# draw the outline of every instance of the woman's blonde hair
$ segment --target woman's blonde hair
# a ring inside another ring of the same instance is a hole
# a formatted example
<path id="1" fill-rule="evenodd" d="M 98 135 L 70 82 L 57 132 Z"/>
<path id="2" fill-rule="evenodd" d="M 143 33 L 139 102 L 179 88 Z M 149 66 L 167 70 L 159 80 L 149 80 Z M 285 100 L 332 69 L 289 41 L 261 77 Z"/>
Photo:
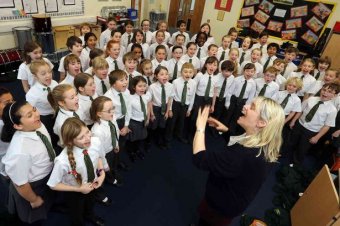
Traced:
<path id="1" fill-rule="evenodd" d="M 48 94 L 47 98 L 50 104 L 56 113 L 59 110 L 59 106 L 58 102 L 60 101 L 64 101 L 65 97 L 64 98 L 64 93 L 69 90 L 74 88 L 72 85 L 68 84 L 59 84 L 50 92 Z"/>
<path id="2" fill-rule="evenodd" d="M 260 119 L 266 122 L 266 126 L 262 128 L 256 133 L 252 135 L 248 136 L 243 140 L 239 143 L 246 147 L 260 147 L 260 154 L 263 150 L 265 159 L 269 162 L 276 162 L 279 156 L 279 152 L 282 142 L 282 131 L 284 123 L 285 117 L 282 107 L 273 100 L 269 98 L 262 97 L 258 97 L 252 102 L 255 104 L 255 108 L 260 114 Z"/>

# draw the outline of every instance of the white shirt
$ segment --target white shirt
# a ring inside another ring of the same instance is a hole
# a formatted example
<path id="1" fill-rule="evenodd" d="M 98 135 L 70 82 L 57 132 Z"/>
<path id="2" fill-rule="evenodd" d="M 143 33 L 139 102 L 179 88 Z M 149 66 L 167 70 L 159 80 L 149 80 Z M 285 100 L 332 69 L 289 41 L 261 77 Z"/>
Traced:
<path id="1" fill-rule="evenodd" d="M 254 80 L 254 79 L 250 78 L 252 79 L 247 80 L 247 84 L 246 89 L 243 96 L 243 99 L 247 99 L 246 103 L 249 104 L 250 104 L 255 96 L 256 92 L 256 84 Z M 245 78 L 243 75 L 235 78 L 234 81 L 231 93 L 231 95 L 236 95 L 234 96 L 239 97 L 240 94 L 243 86 L 245 82 Z"/>
<path id="2" fill-rule="evenodd" d="M 44 116 L 54 114 L 54 111 L 47 99 L 48 92 L 46 88 L 48 88 L 39 82 L 36 82 L 30 89 L 26 94 L 26 100 L 33 106 L 37 108 L 40 114 Z M 51 84 L 49 87 L 52 91 L 58 84 L 56 81 L 52 80 Z"/>
<path id="3" fill-rule="evenodd" d="M 84 73 L 86 73 L 92 75 L 94 74 L 92 74 L 93 70 L 93 67 L 92 66 L 88 68 L 87 68 Z"/>
<path id="4" fill-rule="evenodd" d="M 149 86 L 149 91 L 152 96 L 152 101 L 154 106 L 162 107 L 161 106 L 161 102 L 162 104 L 161 98 L 162 88 L 160 83 L 159 82 L 155 82 Z M 173 84 L 172 84 L 168 82 L 164 84 L 164 85 L 166 97 L 166 104 L 172 97 L 173 99 L 174 93 Z"/>
<path id="5" fill-rule="evenodd" d="M 6 153 L 8 147 L 10 143 L 4 142 L 0 139 L 0 174 L 1 174 L 5 176 L 6 176 L 5 170 L 5 166 L 3 165 L 1 159 L 2 161 L 2 158 Z M 3 127 L 4 124 L 2 119 L 0 119 L 0 138 L 1 136 L 1 135 Z"/>
<path id="6" fill-rule="evenodd" d="M 310 122 L 306 122 L 305 119 L 306 116 L 315 105 L 320 101 L 320 97 L 311 97 L 302 103 L 302 114 L 300 118 L 299 119 L 300 124 L 305 128 L 311 131 L 315 132 L 319 132 L 322 127 L 325 126 L 334 127 L 335 125 L 335 121 L 337 113 L 337 110 L 333 104 L 332 100 L 328 101 L 326 101 L 322 104 L 319 105 L 319 107 L 314 116 Z"/>
<path id="7" fill-rule="evenodd" d="M 137 94 L 133 94 L 135 95 L 131 95 L 131 109 L 132 107 L 131 119 L 141 122 L 144 121 L 144 115 L 142 110 L 140 100 L 140 96 Z M 151 95 L 148 91 L 145 95 L 142 95 L 142 99 L 145 106 L 146 114 L 148 114 L 148 104 L 151 100 Z"/>
<path id="8" fill-rule="evenodd" d="M 297 93 L 292 93 L 288 100 L 288 101 L 284 109 L 285 116 L 291 113 L 292 112 L 301 112 L 301 102 L 300 98 L 295 94 Z M 284 90 L 283 91 L 279 91 L 275 101 L 279 104 L 281 105 L 281 104 L 287 96 L 288 95 L 288 91 Z"/>
<path id="9" fill-rule="evenodd" d="M 272 81 L 273 82 L 268 83 L 266 89 L 265 94 L 264 92 L 264 97 L 270 98 L 274 100 L 276 99 L 276 95 L 278 94 L 279 90 L 279 86 L 276 82 Z M 256 96 L 258 96 L 261 90 L 264 86 L 265 85 L 265 81 L 264 78 L 257 78 L 256 80 L 255 78 L 256 86 Z"/>
<path id="10" fill-rule="evenodd" d="M 176 43 L 176 36 L 179 34 L 183 34 L 185 36 L 184 45 L 186 45 L 190 40 L 189 34 L 187 32 L 183 32 L 183 33 L 179 31 L 178 31 L 174 33 L 173 33 L 170 40 L 169 41 L 170 44 L 173 45 Z"/>
<path id="11" fill-rule="evenodd" d="M 96 86 L 96 94 L 97 92 L 98 96 L 102 96 L 104 95 L 103 90 L 102 81 L 104 81 L 104 84 L 108 91 L 110 88 L 109 78 L 108 76 L 104 79 L 102 80 L 95 75 L 92 77 L 94 78 L 94 82 Z"/>
<path id="12" fill-rule="evenodd" d="M 12 139 L 5 155 L 2 159 L 2 163 L 4 164 L 5 168 L 5 174 L 9 176 L 13 182 L 15 184 L 19 186 L 28 183 L 37 181 L 42 179 L 48 175 L 52 170 L 53 164 L 50 160 L 47 149 L 40 137 L 36 134 L 36 131 L 28 132 L 16 131 Z M 43 124 L 37 131 L 39 131 L 47 137 L 51 142 L 48 132 Z"/>
<path id="13" fill-rule="evenodd" d="M 117 119 L 120 119 L 124 117 L 124 115 L 122 115 L 122 112 L 120 98 L 120 92 L 116 91 L 114 88 L 110 88 L 104 95 L 104 96 L 108 97 L 112 100 L 113 104 L 114 107 L 115 105 L 115 114 Z M 125 126 L 128 126 L 131 116 L 131 98 L 130 93 L 128 89 L 126 89 L 122 94 L 123 96 L 126 108 L 125 121 Z"/>
<path id="14" fill-rule="evenodd" d="M 164 43 L 167 44 L 170 40 L 171 36 L 169 32 L 165 31 L 164 34 L 165 32 L 165 36 Z M 156 36 L 157 30 L 153 32 L 152 33 L 152 43 L 156 43 Z"/>
<path id="15" fill-rule="evenodd" d="M 62 84 L 68 84 L 73 86 L 74 88 L 74 76 L 71 75 L 67 72 L 65 79 L 61 82 L 59 83 Z"/>
<path id="16" fill-rule="evenodd" d="M 174 79 L 173 78 L 174 71 L 176 63 L 177 62 L 177 78 L 180 77 L 181 77 L 181 72 L 182 64 L 179 59 L 178 63 L 173 57 L 172 59 L 171 57 L 171 59 L 167 61 L 167 65 L 169 77 L 170 80 Z"/>
<path id="17" fill-rule="evenodd" d="M 262 65 L 264 70 L 264 67 L 269 57 L 267 54 L 264 54 L 261 59 L 260 62 Z M 267 68 L 273 65 L 274 60 L 278 58 L 274 55 L 275 56 L 270 57 L 269 64 L 268 62 Z M 264 74 L 264 71 L 263 72 Z"/>
<path id="18" fill-rule="evenodd" d="M 157 61 L 157 59 L 153 59 L 151 62 L 152 64 L 153 72 L 155 72 L 155 69 L 160 65 L 166 67 L 169 71 L 168 66 L 168 61 L 164 60 L 163 60 L 160 62 Z"/>
<path id="19" fill-rule="evenodd" d="M 109 56 L 106 58 L 106 62 L 107 61 L 109 65 L 109 69 L 108 73 L 109 73 L 114 70 L 117 70 L 117 68 L 115 68 L 114 59 Z M 124 65 L 122 61 L 122 59 L 123 58 L 119 57 L 115 60 L 117 61 L 118 69 L 123 70 L 124 70 Z"/>
<path id="20" fill-rule="evenodd" d="M 221 61 L 226 60 L 228 57 L 230 49 L 228 48 L 224 50 L 222 46 L 220 48 L 219 46 L 216 56 L 219 61 Z M 222 55 L 223 51 L 225 51 L 224 58 L 220 60 L 220 59 Z"/>
<path id="21" fill-rule="evenodd" d="M 82 67 L 82 70 L 85 71 L 89 68 L 90 59 L 89 55 L 91 50 L 89 47 L 85 47 L 85 49 L 84 47 L 81 53 L 81 57 L 84 61 L 84 67 Z"/>
<path id="22" fill-rule="evenodd" d="M 146 43 L 149 45 L 153 44 L 152 43 L 152 32 L 150 31 L 143 32 L 145 31 L 142 32 L 146 35 Z"/>
<path id="23" fill-rule="evenodd" d="M 241 48 L 237 49 L 239 50 L 239 56 L 238 61 L 239 63 L 243 52 L 245 52 L 243 60 L 244 61 L 250 61 L 251 54 L 251 50 L 250 49 L 246 50 L 244 50 Z M 240 64 L 242 65 L 243 62 Z"/>
<path id="24" fill-rule="evenodd" d="M 47 186 L 54 187 L 60 183 L 72 186 L 79 187 L 76 181 L 75 177 L 72 173 L 72 169 L 70 165 L 68 156 L 67 152 L 67 148 L 64 148 L 60 155 L 56 157 L 54 163 L 54 167 L 50 177 L 47 183 Z M 82 184 L 88 183 L 88 178 L 86 166 L 84 160 L 84 155 L 83 153 L 84 149 L 74 146 L 72 150 L 73 154 L 76 164 L 76 169 L 77 173 L 81 174 L 82 178 Z M 91 146 L 87 150 L 90 158 L 92 162 L 94 171 L 95 178 L 97 178 L 96 170 L 98 169 L 99 158 L 103 159 L 100 142 L 98 138 L 92 136 L 91 141 Z"/>
<path id="25" fill-rule="evenodd" d="M 129 35 L 126 31 L 123 35 L 122 33 L 121 40 L 121 45 L 125 47 L 126 48 L 127 48 L 129 44 L 128 41 L 128 37 L 130 34 L 130 44 L 132 41 L 132 39 L 134 35 L 133 36 L 133 32 L 132 31 Z"/>
<path id="26" fill-rule="evenodd" d="M 297 66 L 292 62 L 289 62 L 286 67 L 285 73 L 282 75 L 286 78 L 288 78 L 292 72 L 296 71 L 297 70 Z"/>
<path id="27" fill-rule="evenodd" d="M 325 71 L 320 71 L 320 75 L 318 79 L 316 80 L 323 80 L 325 73 Z M 313 77 L 315 77 L 319 71 L 318 69 L 314 69 Z"/>
<path id="28" fill-rule="evenodd" d="M 192 59 L 192 63 L 195 69 L 198 70 L 200 69 L 200 60 L 195 56 L 194 56 L 191 58 L 186 54 L 184 55 L 180 58 L 180 62 L 183 64 L 190 61 L 190 59 Z"/>
<path id="29" fill-rule="evenodd" d="M 79 107 L 78 112 L 81 112 L 83 116 L 83 121 L 84 121 L 86 125 L 92 125 L 93 123 L 90 116 L 90 110 L 92 103 L 92 102 L 89 96 L 85 96 L 78 93 L 79 103 Z M 98 97 L 99 96 L 95 93 L 92 97 L 94 99 Z"/>
<path id="30" fill-rule="evenodd" d="M 193 107 L 195 97 L 196 89 L 197 85 L 195 80 L 191 79 L 189 79 L 187 85 L 187 89 L 185 105 L 188 105 L 188 111 L 191 111 Z M 173 81 L 174 93 L 174 100 L 177 102 L 181 103 L 182 96 L 185 80 L 182 78 L 184 77 L 179 77 Z"/>
<path id="31" fill-rule="evenodd" d="M 231 46 L 231 48 L 239 48 L 239 43 L 235 40 L 236 41 L 232 41 Z"/>
<path id="32" fill-rule="evenodd" d="M 22 80 L 27 80 L 30 87 L 32 87 L 35 81 L 34 77 L 30 70 L 30 64 L 22 63 L 21 63 L 19 67 L 18 72 L 17 79 Z M 46 58 L 41 58 L 46 62 L 47 62 L 51 69 L 51 71 L 54 67 L 54 66 L 50 61 L 50 60 Z"/>
<path id="33" fill-rule="evenodd" d="M 259 42 L 254 44 L 253 45 L 251 49 L 259 48 L 260 49 L 262 53 L 262 55 L 266 55 L 267 53 L 267 46 L 269 45 L 265 44 L 263 45 L 261 50 L 261 44 Z"/>
<path id="34" fill-rule="evenodd" d="M 308 74 L 305 74 L 302 80 L 303 81 L 303 85 L 302 89 L 297 92 L 297 95 L 300 96 L 304 96 L 305 93 L 309 90 L 316 80 L 315 79 L 312 75 Z M 288 77 L 288 78 L 292 77 L 296 77 L 300 78 L 304 75 L 300 72 L 292 72 Z"/>
<path id="35" fill-rule="evenodd" d="M 201 47 L 200 48 L 197 44 L 197 49 L 195 53 L 196 58 L 199 50 L 200 50 L 200 55 L 199 59 L 201 59 L 207 57 L 207 50 L 208 52 L 207 47 L 204 46 L 204 45 Z"/>
<path id="36" fill-rule="evenodd" d="M 166 51 L 166 58 L 170 53 L 169 48 L 167 44 L 164 42 L 161 44 L 155 43 L 151 44 L 149 48 L 150 58 L 151 59 L 155 58 L 155 53 L 156 49 L 159 45 L 163 45 L 165 47 Z"/>
<path id="37" fill-rule="evenodd" d="M 113 148 L 112 143 L 111 132 L 110 127 L 108 121 L 100 119 L 100 121 L 99 122 L 95 122 L 91 130 L 93 136 L 96 137 L 101 141 L 102 151 L 106 154 L 110 152 L 115 148 L 118 148 L 119 146 L 118 139 L 119 141 L 119 129 L 116 120 L 113 120 L 111 121 L 115 127 L 116 135 L 116 147 Z"/>
<path id="38" fill-rule="evenodd" d="M 195 76 L 194 80 L 195 80 L 197 84 L 196 93 L 199 96 L 205 96 L 205 92 L 208 85 L 209 77 L 211 78 L 211 84 L 209 92 L 209 97 L 213 97 L 214 95 L 214 91 L 216 84 L 216 76 L 212 75 L 210 75 L 207 73 L 203 74 L 200 72 Z"/>
<path id="39" fill-rule="evenodd" d="M 277 74 L 275 81 L 279 86 L 279 90 L 285 90 L 286 80 L 287 82 L 286 78 L 284 78 L 281 74 Z"/>
<path id="40" fill-rule="evenodd" d="M 207 49 L 210 44 L 215 44 L 215 39 L 212 35 L 210 38 L 209 36 L 207 40 L 204 44 L 204 45 Z M 195 44 L 197 35 L 196 33 L 194 36 L 193 35 L 190 41 L 190 42 L 194 42 Z"/>
<path id="41" fill-rule="evenodd" d="M 142 43 L 144 44 L 139 44 L 142 46 L 142 50 L 144 58 L 146 59 L 150 59 L 150 52 L 149 48 L 150 46 L 146 43 Z M 127 48 L 127 52 L 131 52 L 132 45 L 135 43 L 130 43 Z"/>
<path id="42" fill-rule="evenodd" d="M 307 90 L 307 93 L 312 94 L 314 95 L 320 91 L 324 84 L 324 81 L 322 80 L 318 80 L 314 82 L 311 86 L 309 90 Z"/>
<path id="43" fill-rule="evenodd" d="M 103 49 L 111 38 L 111 30 L 109 29 L 107 29 L 101 33 L 99 43 L 99 47 Z"/>
<path id="44" fill-rule="evenodd" d="M 87 64 L 89 64 L 89 62 L 87 58 L 86 59 L 85 55 L 81 54 L 79 57 L 81 65 L 82 70 L 86 70 L 88 68 Z M 59 64 L 58 71 L 61 72 L 65 72 L 64 64 L 64 60 L 66 56 L 65 56 L 61 58 Z M 72 53 L 68 54 L 69 55 Z"/>
<path id="45" fill-rule="evenodd" d="M 233 87 L 233 83 L 235 78 L 234 75 L 230 75 L 227 79 L 226 85 L 223 98 L 226 98 L 226 103 L 230 104 L 230 99 L 231 95 L 230 90 L 231 92 L 231 87 Z M 220 73 L 216 75 L 216 83 L 217 97 L 219 97 L 225 77 L 221 74 L 223 73 Z M 225 107 L 229 108 L 229 105 Z"/>
<path id="46" fill-rule="evenodd" d="M 258 62 L 256 62 L 254 63 L 250 61 L 245 60 L 245 62 L 244 60 L 240 67 L 241 69 L 239 73 L 242 74 L 243 74 L 244 68 L 247 63 L 253 63 L 255 65 L 255 70 L 256 70 L 254 75 L 253 78 L 257 78 L 261 77 L 263 70 L 263 66 Z"/>
<path id="47" fill-rule="evenodd" d="M 169 49 L 169 54 L 168 52 L 167 60 L 168 60 L 172 59 L 172 51 L 174 46 L 171 46 Z M 186 46 L 183 45 L 181 46 L 183 51 L 183 55 L 186 54 L 186 50 L 187 52 Z"/>

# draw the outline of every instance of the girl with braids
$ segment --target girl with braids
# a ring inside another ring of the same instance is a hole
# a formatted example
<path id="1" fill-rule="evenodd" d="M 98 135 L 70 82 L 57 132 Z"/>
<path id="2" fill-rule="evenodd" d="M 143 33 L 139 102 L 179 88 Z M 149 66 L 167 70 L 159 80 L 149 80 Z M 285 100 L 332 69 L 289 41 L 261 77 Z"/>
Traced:
<path id="1" fill-rule="evenodd" d="M 101 150 L 101 144 L 98 138 L 91 137 L 91 133 L 84 122 L 76 118 L 68 118 L 63 125 L 61 129 L 61 133 L 65 146 L 63 150 L 55 160 L 55 165 L 47 184 L 52 190 L 61 191 L 65 191 L 65 199 L 67 203 L 71 222 L 72 225 L 85 225 L 85 219 L 91 222 L 95 225 L 104 225 L 104 221 L 100 218 L 95 216 L 93 208 L 95 203 L 94 197 L 96 194 L 98 188 L 100 188 L 105 178 L 105 173 L 103 169 Z"/>
<path id="2" fill-rule="evenodd" d="M 53 198 L 53 194 L 46 184 L 53 167 L 53 161 L 56 155 L 52 147 L 50 137 L 45 127 L 40 120 L 40 115 L 36 108 L 25 101 L 18 101 L 16 102 L 8 103 L 3 110 L 2 118 L 4 123 L 1 139 L 5 142 L 10 142 L 6 153 L 2 160 L 5 169 L 4 173 L 10 178 L 8 206 L 9 213 L 13 214 L 17 214 L 19 218 L 25 225 L 29 224 L 33 225 L 42 225 L 42 220 L 46 219 L 48 211 L 52 203 Z"/>

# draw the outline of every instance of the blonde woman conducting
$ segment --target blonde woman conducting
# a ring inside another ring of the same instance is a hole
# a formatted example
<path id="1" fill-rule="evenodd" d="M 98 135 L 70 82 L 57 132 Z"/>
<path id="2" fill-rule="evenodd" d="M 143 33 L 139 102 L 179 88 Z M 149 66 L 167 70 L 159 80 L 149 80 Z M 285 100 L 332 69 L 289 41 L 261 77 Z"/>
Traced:
<path id="1" fill-rule="evenodd" d="M 197 128 L 193 143 L 193 160 L 195 165 L 200 169 L 209 171 L 208 180 L 206 186 L 205 196 L 202 201 L 199 208 L 200 217 L 199 226 L 221 226 L 229 225 L 233 218 L 237 216 L 243 212 L 254 198 L 260 188 L 266 177 L 268 166 L 277 160 L 282 141 L 281 135 L 285 117 L 281 106 L 270 99 L 262 97 L 258 97 L 249 105 L 245 105 L 242 111 L 243 115 L 236 122 L 246 131 L 243 135 L 231 138 L 227 147 L 223 150 L 217 151 L 205 146 L 205 130 L 207 122 L 211 126 L 215 127 L 218 131 L 225 132 L 229 129 L 216 119 L 209 117 L 209 108 L 208 106 L 199 112 L 196 124 Z"/>

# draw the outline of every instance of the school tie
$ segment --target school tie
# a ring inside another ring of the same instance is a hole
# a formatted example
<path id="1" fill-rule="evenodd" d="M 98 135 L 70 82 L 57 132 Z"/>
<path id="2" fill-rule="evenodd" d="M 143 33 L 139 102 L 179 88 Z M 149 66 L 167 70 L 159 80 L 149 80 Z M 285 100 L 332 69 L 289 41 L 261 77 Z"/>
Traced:
<path id="1" fill-rule="evenodd" d="M 225 78 L 220 91 L 219 97 L 219 101 L 222 101 L 224 97 L 225 90 L 227 82 L 227 79 Z"/>
<path id="2" fill-rule="evenodd" d="M 176 62 L 174 69 L 173 76 L 172 80 L 175 80 L 177 78 L 178 66 L 178 62 Z"/>
<path id="3" fill-rule="evenodd" d="M 219 60 L 220 61 L 224 60 L 225 56 L 225 51 L 223 49 L 221 56 Z"/>
<path id="4" fill-rule="evenodd" d="M 245 52 L 242 52 L 240 59 L 240 62 L 239 62 L 241 65 L 244 60 Z"/>
<path id="5" fill-rule="evenodd" d="M 94 100 L 92 96 L 89 96 L 89 97 L 92 103 L 93 99 Z"/>
<path id="6" fill-rule="evenodd" d="M 312 107 L 312 108 L 308 113 L 305 118 L 306 123 L 307 122 L 310 122 L 313 118 L 318 109 L 321 103 L 322 105 L 323 103 L 322 101 L 318 101 L 318 103 Z"/>
<path id="7" fill-rule="evenodd" d="M 321 92 L 321 88 L 315 95 L 316 96 L 318 96 L 319 97 Z"/>
<path id="8" fill-rule="evenodd" d="M 192 58 L 190 58 L 189 61 L 189 63 L 192 63 Z"/>
<path id="9" fill-rule="evenodd" d="M 116 70 L 120 69 L 118 67 L 118 65 L 117 60 L 112 61 L 114 62 L 115 71 Z"/>
<path id="10" fill-rule="evenodd" d="M 143 32 L 143 43 L 146 43 L 146 34 L 147 33 Z"/>
<path id="11" fill-rule="evenodd" d="M 281 105 L 281 106 L 284 110 L 288 102 L 289 98 L 291 95 L 292 94 L 288 94 L 282 102 Z"/>
<path id="12" fill-rule="evenodd" d="M 142 96 L 139 96 L 140 98 L 139 97 L 140 101 L 141 109 L 143 113 L 144 118 L 144 122 L 146 122 L 147 119 L 146 110 L 145 104 L 142 98 Z"/>
<path id="13" fill-rule="evenodd" d="M 199 48 L 196 56 L 198 56 L 196 57 L 200 59 L 201 52 L 201 48 Z"/>
<path id="14" fill-rule="evenodd" d="M 247 84 L 247 80 L 246 79 L 242 87 L 239 97 L 240 100 L 242 100 L 245 93 L 246 88 Z"/>
<path id="15" fill-rule="evenodd" d="M 282 73 L 283 77 L 286 71 L 287 66 L 286 64 Z"/>
<path id="16" fill-rule="evenodd" d="M 181 105 L 184 106 L 186 102 L 187 90 L 187 85 L 188 81 L 186 81 L 185 80 L 184 85 L 182 92 L 181 101 Z"/>
<path id="17" fill-rule="evenodd" d="M 46 136 L 39 131 L 36 131 L 37 136 L 41 139 L 44 144 L 46 148 L 51 162 L 55 159 L 56 155 L 51 143 L 48 139 L 47 136 Z"/>
<path id="18" fill-rule="evenodd" d="M 204 99 L 207 100 L 209 99 L 209 97 L 211 86 L 211 76 L 209 76 L 208 82 L 205 92 Z"/>
<path id="19" fill-rule="evenodd" d="M 51 92 L 51 88 L 49 87 L 45 87 L 47 88 L 43 88 L 43 91 L 47 91 L 49 94 Z"/>
<path id="20" fill-rule="evenodd" d="M 121 112 L 124 117 L 126 114 L 126 110 L 127 112 L 125 101 L 122 94 L 123 93 L 119 93 L 120 100 L 121 106 Z"/>
<path id="21" fill-rule="evenodd" d="M 265 63 L 263 68 L 263 72 L 265 72 L 266 68 L 267 68 L 271 59 L 271 57 L 268 57 L 267 61 Z"/>
<path id="22" fill-rule="evenodd" d="M 147 77 L 148 86 L 152 85 L 151 84 L 151 81 L 149 77 Z"/>
<path id="23" fill-rule="evenodd" d="M 73 116 L 78 119 L 80 119 L 79 115 L 75 112 L 73 112 Z"/>
<path id="24" fill-rule="evenodd" d="M 102 89 L 103 93 L 103 95 L 107 92 L 107 88 L 103 80 L 101 80 Z"/>
<path id="25" fill-rule="evenodd" d="M 166 96 L 164 84 L 161 85 L 162 90 L 161 91 L 161 114 L 164 115 L 166 111 Z"/>
<path id="26" fill-rule="evenodd" d="M 264 96 L 264 95 L 266 91 L 266 87 L 267 89 L 268 84 L 264 84 L 263 88 L 261 89 L 258 96 Z"/>
<path id="27" fill-rule="evenodd" d="M 87 150 L 83 150 L 84 159 L 85 167 L 86 165 L 87 176 L 87 180 L 88 178 L 87 182 L 93 182 L 95 178 L 94 169 L 92 161 L 89 155 L 88 156 L 88 152 Z"/>
<path id="28" fill-rule="evenodd" d="M 128 44 L 132 43 L 131 42 L 131 35 L 128 35 Z"/>
<path id="29" fill-rule="evenodd" d="M 301 76 L 301 80 L 303 80 L 305 76 L 305 75 L 302 74 Z"/>
<path id="30" fill-rule="evenodd" d="M 315 79 L 318 80 L 320 76 L 320 71 L 316 74 Z"/>
<path id="31" fill-rule="evenodd" d="M 111 139 L 112 146 L 114 149 L 117 145 L 116 129 L 114 124 L 110 121 L 108 121 L 109 127 L 110 127 Z"/>
<path id="32" fill-rule="evenodd" d="M 261 52 L 262 52 L 263 46 L 262 44 L 260 47 Z"/>

